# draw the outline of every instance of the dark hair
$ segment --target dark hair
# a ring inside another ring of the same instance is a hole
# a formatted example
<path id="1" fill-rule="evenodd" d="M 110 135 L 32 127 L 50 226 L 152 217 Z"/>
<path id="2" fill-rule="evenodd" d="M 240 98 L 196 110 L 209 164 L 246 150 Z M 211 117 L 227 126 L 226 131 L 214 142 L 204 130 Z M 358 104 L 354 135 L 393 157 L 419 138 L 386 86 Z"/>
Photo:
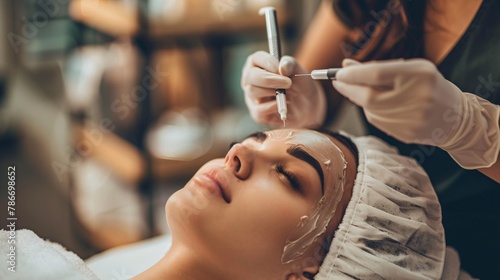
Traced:
<path id="1" fill-rule="evenodd" d="M 333 8 L 338 17 L 343 21 L 345 25 L 356 32 L 356 38 L 350 38 L 345 43 L 344 50 L 347 50 L 346 56 L 363 61 L 378 59 L 407 58 L 423 57 L 424 43 L 424 38 L 423 25 L 426 5 L 426 1 L 422 0 L 413 1 L 411 0 L 333 0 Z"/>
<path id="2" fill-rule="evenodd" d="M 325 128 L 318 128 L 317 131 L 330 136 L 336 139 L 340 142 L 344 144 L 351 152 L 354 156 L 355 160 L 356 168 L 357 171 L 357 168 L 359 161 L 358 149 L 357 148 L 353 141 L 349 138 L 337 132 L 331 131 Z"/>

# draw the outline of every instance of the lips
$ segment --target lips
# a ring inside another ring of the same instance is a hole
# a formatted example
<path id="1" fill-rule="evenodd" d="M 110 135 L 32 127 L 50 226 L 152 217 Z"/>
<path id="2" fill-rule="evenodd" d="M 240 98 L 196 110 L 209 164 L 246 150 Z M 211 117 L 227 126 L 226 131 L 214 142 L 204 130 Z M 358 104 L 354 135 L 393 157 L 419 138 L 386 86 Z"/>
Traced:
<path id="1" fill-rule="evenodd" d="M 228 186 L 229 179 L 223 170 L 217 169 L 219 168 L 216 168 L 212 169 L 202 173 L 201 175 L 207 178 L 213 182 L 219 188 L 222 197 L 226 203 L 230 203 L 231 201 L 231 194 L 230 190 Z"/>

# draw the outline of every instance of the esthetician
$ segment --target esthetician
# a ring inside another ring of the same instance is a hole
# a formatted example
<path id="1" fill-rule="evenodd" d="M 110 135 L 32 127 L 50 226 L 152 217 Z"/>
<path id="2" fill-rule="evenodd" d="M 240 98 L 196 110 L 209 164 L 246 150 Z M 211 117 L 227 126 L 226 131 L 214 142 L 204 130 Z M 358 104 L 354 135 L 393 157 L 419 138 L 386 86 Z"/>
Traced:
<path id="1" fill-rule="evenodd" d="M 244 67 L 242 82 L 246 103 L 255 121 L 273 126 L 281 125 L 274 97 L 276 88 L 287 89 L 288 116 L 287 127 L 318 127 L 328 125 L 334 117 L 343 95 L 361 108 L 369 134 L 377 136 L 399 149 L 400 153 L 415 158 L 424 168 L 430 177 L 441 203 L 447 244 L 459 250 L 462 261 L 462 267 L 476 277 L 483 279 L 498 279 L 500 275 L 500 202 L 500 165 L 498 158 L 500 147 L 499 117 L 500 113 L 500 26 L 500 2 L 493 0 L 440 0 L 418 1 L 402 0 L 380 1 L 362 1 L 335 0 L 323 2 L 305 35 L 295 58 L 287 56 L 278 61 L 266 52 L 257 52 L 249 56 Z M 343 66 L 334 80 L 322 82 L 294 75 L 314 70 Z"/>

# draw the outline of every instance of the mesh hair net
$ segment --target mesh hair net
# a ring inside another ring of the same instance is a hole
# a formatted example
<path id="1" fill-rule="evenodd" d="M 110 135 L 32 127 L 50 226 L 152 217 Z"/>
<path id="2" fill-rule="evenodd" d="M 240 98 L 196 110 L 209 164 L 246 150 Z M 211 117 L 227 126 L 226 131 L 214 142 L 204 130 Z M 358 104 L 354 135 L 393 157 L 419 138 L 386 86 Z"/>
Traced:
<path id="1" fill-rule="evenodd" d="M 439 279 L 443 270 L 446 246 L 443 227 L 441 221 L 441 210 L 439 202 L 428 177 L 421 167 L 412 159 L 398 155 L 397 151 L 374 137 L 360 137 L 352 139 L 359 151 L 359 164 L 351 198 L 342 221 L 334 236 L 329 250 L 315 278 L 320 280 L 345 279 Z"/>

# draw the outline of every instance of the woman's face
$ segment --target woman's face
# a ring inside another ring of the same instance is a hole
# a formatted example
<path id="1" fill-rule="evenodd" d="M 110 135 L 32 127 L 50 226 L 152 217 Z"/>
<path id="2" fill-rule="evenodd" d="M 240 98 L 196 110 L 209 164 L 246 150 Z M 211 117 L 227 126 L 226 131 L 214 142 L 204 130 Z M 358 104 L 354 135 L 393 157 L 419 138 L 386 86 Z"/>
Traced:
<path id="1" fill-rule="evenodd" d="M 233 146 L 224 159 L 215 159 L 204 165 L 183 188 L 177 192 L 167 201 L 166 210 L 168 223 L 173 235 L 174 246 L 177 240 L 196 249 L 197 253 L 225 266 L 229 275 L 238 273 L 250 269 L 264 271 L 282 267 L 281 259 L 284 246 L 291 233 L 318 202 L 327 188 L 335 186 L 329 182 L 323 182 L 326 173 L 331 171 L 326 164 L 337 164 L 335 161 L 328 163 L 317 153 L 325 149 L 333 150 L 340 153 L 329 136 L 309 130 L 285 129 L 256 134 Z M 313 140 L 306 149 L 291 149 L 297 145 L 290 144 L 290 135 Z"/>

